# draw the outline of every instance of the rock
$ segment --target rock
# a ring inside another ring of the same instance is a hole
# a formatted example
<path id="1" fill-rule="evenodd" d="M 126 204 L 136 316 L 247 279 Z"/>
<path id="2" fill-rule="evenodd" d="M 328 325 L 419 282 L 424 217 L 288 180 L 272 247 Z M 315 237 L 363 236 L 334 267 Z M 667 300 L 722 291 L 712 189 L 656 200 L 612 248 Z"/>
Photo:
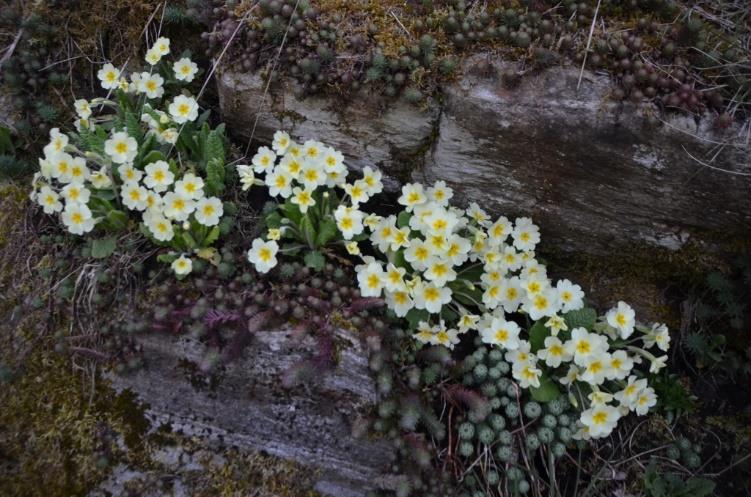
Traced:
<path id="1" fill-rule="evenodd" d="M 263 142 L 270 142 L 275 131 L 283 128 L 298 139 L 316 139 L 336 148 L 344 154 L 348 165 L 358 170 L 366 166 L 378 167 L 389 176 L 386 186 L 394 188 L 399 184 L 393 178 L 408 178 L 411 168 L 420 167 L 431 142 L 438 121 L 439 109 L 434 103 L 424 110 L 402 101 L 391 102 L 384 106 L 382 101 L 366 96 L 359 96 L 348 102 L 313 96 L 298 101 L 288 84 L 274 83 L 262 106 L 265 84 L 259 75 L 224 71 L 217 80 L 222 117 L 232 131 L 246 138 L 252 137 Z"/>
<path id="2" fill-rule="evenodd" d="M 617 247 L 677 250 L 694 241 L 703 250 L 717 248 L 722 240 L 746 239 L 751 219 L 751 166 L 747 159 L 751 147 L 743 141 L 740 125 L 721 132 L 714 129 L 711 115 L 697 121 L 685 115 L 669 114 L 657 128 L 647 124 L 644 114 L 658 109 L 609 100 L 612 84 L 608 77 L 586 71 L 577 92 L 578 68 L 552 67 L 511 80 L 498 74 L 508 75 L 511 65 L 482 56 L 468 59 L 461 78 L 443 89 L 441 110 L 434 103 L 424 112 L 400 102 L 386 102 L 384 111 L 374 110 L 373 103 L 356 101 L 346 107 L 333 98 L 312 97 L 299 101 L 285 85 L 272 91 L 270 110 L 260 115 L 254 137 L 268 142 L 274 130 L 285 127 L 295 136 L 317 139 L 341 149 L 352 166 L 377 165 L 397 180 L 446 181 L 464 204 L 474 200 L 494 215 L 530 216 L 541 225 L 544 241 L 560 250 L 595 255 L 612 255 Z M 218 82 L 223 119 L 237 132 L 250 136 L 265 84 L 258 76 L 224 71 Z M 707 163 L 714 157 L 709 168 L 691 158 Z"/>
<path id="3" fill-rule="evenodd" d="M 437 140 L 424 169 L 414 176 L 423 181 L 445 180 L 466 202 L 475 201 L 490 212 L 510 216 L 530 216 L 542 226 L 543 238 L 561 249 L 596 254 L 611 254 L 615 248 L 643 245 L 678 250 L 692 237 L 713 246 L 718 237 L 747 237 L 751 218 L 751 164 L 747 161 L 751 148 L 747 145 L 728 145 L 722 148 L 711 165 L 746 175 L 719 172 L 693 161 L 688 154 L 707 162 L 707 154 L 716 152 L 716 143 L 733 138 L 735 129 L 718 136 L 707 117 L 698 124 L 684 116 L 672 115 L 657 129 L 644 123 L 643 108 L 607 100 L 612 87 L 608 77 L 586 73 L 577 92 L 578 69 L 558 67 L 522 77 L 517 86 L 510 90 L 497 78 L 471 75 L 443 89 L 444 103 Z"/>
<path id="4" fill-rule="evenodd" d="M 312 338 L 301 339 L 289 331 L 266 331 L 257 333 L 241 359 L 215 369 L 211 375 L 201 369 L 208 352 L 203 345 L 187 337 L 177 338 L 151 334 L 139 339 L 144 347 L 146 366 L 134 374 L 112 378 L 117 389 L 129 388 L 149 405 L 147 413 L 155 426 L 166 424 L 179 434 L 242 449 L 260 451 L 309 466 L 317 475 L 316 490 L 325 494 L 344 497 L 362 496 L 372 487 L 372 483 L 389 464 L 392 446 L 383 440 L 353 439 L 350 427 L 358 415 L 368 415 L 376 399 L 375 384 L 369 373 L 366 355 L 358 341 L 345 331 L 337 332 L 338 363 L 335 369 L 297 387 L 286 389 L 281 385 L 285 373 L 302 359 L 311 357 L 316 349 Z"/>

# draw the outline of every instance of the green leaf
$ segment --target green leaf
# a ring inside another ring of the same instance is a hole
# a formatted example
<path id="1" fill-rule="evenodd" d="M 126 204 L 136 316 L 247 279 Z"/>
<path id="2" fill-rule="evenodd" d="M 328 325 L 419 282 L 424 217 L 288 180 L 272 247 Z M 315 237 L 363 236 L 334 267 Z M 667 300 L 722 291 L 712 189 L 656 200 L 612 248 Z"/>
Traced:
<path id="1" fill-rule="evenodd" d="M 209 233 L 206 236 L 203 241 L 203 247 L 207 247 L 213 244 L 219 237 L 221 232 L 219 225 L 213 227 Z"/>
<path id="2" fill-rule="evenodd" d="M 206 180 L 206 187 L 208 195 L 216 196 L 222 193 L 224 189 L 225 173 L 224 165 L 222 159 L 214 158 L 209 160 L 206 166 L 207 177 Z"/>
<path id="3" fill-rule="evenodd" d="M 324 246 L 329 242 L 337 237 L 339 233 L 338 228 L 334 219 L 330 218 L 325 218 L 320 222 L 319 227 L 316 243 L 319 247 Z"/>
<path id="4" fill-rule="evenodd" d="M 686 483 L 684 487 L 683 494 L 687 497 L 706 497 L 711 496 L 716 486 L 713 481 L 704 478 L 692 477 Z"/>
<path id="5" fill-rule="evenodd" d="M 144 143 L 140 147 L 134 163 L 141 166 L 145 165 L 144 158 L 147 156 L 158 146 L 158 142 L 153 134 L 149 134 L 146 138 Z"/>
<path id="6" fill-rule="evenodd" d="M 197 242 L 195 240 L 192 235 L 188 232 L 183 232 L 182 237 L 184 241 L 187 248 L 191 250 L 197 248 L 198 246 Z"/>
<path id="7" fill-rule="evenodd" d="M 234 202 L 230 202 L 226 201 L 228 202 L 223 202 L 223 208 L 225 215 L 235 216 L 237 214 L 238 210 L 237 206 Z"/>
<path id="8" fill-rule="evenodd" d="M 440 313 L 441 319 L 442 319 L 447 322 L 452 322 L 459 318 L 458 317 L 457 313 L 453 311 L 450 307 L 444 305 L 441 309 Z"/>
<path id="9" fill-rule="evenodd" d="M 106 238 L 96 239 L 92 240 L 91 254 L 93 258 L 98 259 L 103 259 L 109 257 L 115 250 L 117 245 L 117 241 L 116 237 L 111 236 Z"/>
<path id="10" fill-rule="evenodd" d="M 406 269 L 408 274 L 411 274 L 413 271 L 410 265 L 406 260 L 404 254 L 404 249 L 401 249 L 394 253 L 393 264 L 397 267 Z"/>
<path id="11" fill-rule="evenodd" d="M 234 225 L 235 219 L 233 216 L 224 216 L 219 223 L 220 234 L 224 236 L 228 235 L 231 231 Z"/>
<path id="12" fill-rule="evenodd" d="M 166 161 L 166 158 L 162 152 L 158 150 L 153 150 L 146 154 L 142 161 L 142 165 L 147 165 L 159 161 Z"/>
<path id="13" fill-rule="evenodd" d="M 533 398 L 538 402 L 549 402 L 558 397 L 560 393 L 557 386 L 550 377 L 543 373 L 540 378 L 540 387 L 538 388 L 530 387 L 530 391 Z"/>
<path id="14" fill-rule="evenodd" d="M 454 298 L 464 305 L 469 306 L 475 306 L 478 304 L 482 304 L 482 291 L 478 288 L 470 289 L 463 285 L 459 287 L 457 284 L 456 288 L 452 287 L 453 294 Z"/>
<path id="15" fill-rule="evenodd" d="M 112 230 L 119 231 L 123 230 L 127 228 L 128 217 L 126 213 L 122 211 L 113 209 L 108 212 L 106 216 L 105 220 L 107 224 Z"/>
<path id="16" fill-rule="evenodd" d="M 544 340 L 551 334 L 549 329 L 545 325 L 542 319 L 535 322 L 533 326 L 530 329 L 529 333 L 530 349 L 532 353 L 536 353 L 540 349 L 544 348 Z"/>
<path id="17" fill-rule="evenodd" d="M 458 277 L 469 281 L 473 283 L 479 282 L 481 277 L 484 272 L 483 264 L 476 263 L 476 264 L 471 265 L 464 269 L 459 271 Z"/>
<path id="18" fill-rule="evenodd" d="M 140 146 L 143 136 L 139 120 L 132 111 L 126 111 L 125 116 L 125 125 L 128 135 L 136 139 L 136 140 Z"/>
<path id="19" fill-rule="evenodd" d="M 174 253 L 162 253 L 164 254 L 159 254 L 157 257 L 157 261 L 160 262 L 170 264 L 175 261 L 178 257 L 178 254 Z"/>
<path id="20" fill-rule="evenodd" d="M 204 123 L 206 123 L 209 117 L 211 112 L 210 110 L 207 110 L 201 114 L 198 118 L 195 123 L 198 128 L 202 127 Z"/>
<path id="21" fill-rule="evenodd" d="M 412 213 L 404 211 L 403 211 L 398 215 L 397 220 L 397 226 L 398 228 L 402 228 L 409 225 L 409 222 L 412 216 Z"/>
<path id="22" fill-rule="evenodd" d="M 208 134 L 205 145 L 204 154 L 204 158 L 207 164 L 211 161 L 217 159 L 224 165 L 225 159 L 225 150 L 223 138 L 220 129 L 215 129 Z"/>
<path id="23" fill-rule="evenodd" d="M 310 219 L 307 214 L 301 218 L 299 224 L 299 228 L 304 240 L 303 241 L 308 244 L 309 247 L 314 248 L 316 240 L 316 235 L 315 230 Z"/>
<path id="24" fill-rule="evenodd" d="M 12 141 L 10 132 L 9 128 L 4 126 L 0 126 L 0 154 L 9 155 L 15 155 L 15 148 Z"/>
<path id="25" fill-rule="evenodd" d="M 282 211 L 286 218 L 296 225 L 299 225 L 302 217 L 303 216 L 299 209 L 299 205 L 293 204 L 288 199 L 285 203 L 280 205 L 279 208 Z"/>
<path id="26" fill-rule="evenodd" d="M 282 218 L 278 211 L 273 211 L 264 218 L 267 229 L 276 229 L 281 227 L 282 223 Z"/>
<path id="27" fill-rule="evenodd" d="M 427 321 L 429 318 L 429 314 L 427 310 L 413 308 L 406 314 L 405 318 L 409 325 L 410 330 L 415 330 L 418 326 L 421 321 Z"/>
<path id="28" fill-rule="evenodd" d="M 309 267 L 315 271 L 318 272 L 322 271 L 325 265 L 326 260 L 322 253 L 318 251 L 312 251 L 307 253 L 304 257 L 304 261 L 307 267 Z"/>
<path id="29" fill-rule="evenodd" d="M 563 315 L 567 326 L 569 330 L 573 330 L 574 328 L 581 327 L 585 328 L 587 331 L 591 331 L 596 321 L 597 315 L 595 309 L 587 307 L 577 310 L 568 312 Z"/>
<path id="30" fill-rule="evenodd" d="M 102 200 L 111 201 L 115 199 L 115 194 L 112 190 L 108 188 L 109 189 L 92 190 L 92 196 L 96 197 Z"/>
<path id="31" fill-rule="evenodd" d="M 81 139 L 83 148 L 86 150 L 94 152 L 100 155 L 104 155 L 104 146 L 106 139 L 106 134 L 102 137 L 100 133 L 94 133 L 87 129 L 82 129 L 80 135 L 79 135 Z"/>

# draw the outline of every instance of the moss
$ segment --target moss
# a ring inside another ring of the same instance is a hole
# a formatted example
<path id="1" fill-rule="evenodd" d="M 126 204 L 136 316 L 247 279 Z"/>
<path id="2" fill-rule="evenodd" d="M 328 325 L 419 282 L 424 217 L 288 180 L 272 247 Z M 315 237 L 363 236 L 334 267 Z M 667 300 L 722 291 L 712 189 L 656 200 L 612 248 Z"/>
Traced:
<path id="1" fill-rule="evenodd" d="M 10 383 L 0 390 L 0 460 L 5 467 L 4 478 L 0 479 L 0 495 L 25 496 L 66 497 L 83 495 L 108 474 L 113 463 L 123 455 L 108 433 L 112 431 L 126 434 L 126 440 L 133 440 L 143 434 L 146 421 L 142 410 L 127 393 L 118 395 L 95 375 L 91 377 L 85 369 L 75 368 L 65 357 L 37 349 L 25 359 L 23 371 Z"/>
<path id="2" fill-rule="evenodd" d="M 552 267 L 565 269 L 565 276 L 577 281 L 584 288 L 586 293 L 597 298 L 596 304 L 608 306 L 619 300 L 627 300 L 648 313 L 647 318 L 666 322 L 673 330 L 680 326 L 679 310 L 665 293 L 665 288 L 673 288 L 684 294 L 687 289 L 702 283 L 709 272 L 725 267 L 732 254 L 743 252 L 749 241 L 727 237 L 721 240 L 727 252 L 709 252 L 692 236 L 682 249 L 676 251 L 640 244 L 613 248 L 608 254 L 593 255 L 580 252 L 568 252 L 546 245 L 541 246 L 540 257 Z M 702 234 L 716 240 L 718 236 Z"/>
<path id="3" fill-rule="evenodd" d="M 230 497 L 248 495 L 263 497 L 314 497 L 318 495 L 313 489 L 315 474 L 309 470 L 289 461 L 284 461 L 272 456 L 255 453 L 250 454 L 230 449 L 224 455 L 225 463 L 218 464 L 208 459 L 203 462 L 205 470 L 200 481 L 196 482 L 192 494 L 196 497 Z"/>

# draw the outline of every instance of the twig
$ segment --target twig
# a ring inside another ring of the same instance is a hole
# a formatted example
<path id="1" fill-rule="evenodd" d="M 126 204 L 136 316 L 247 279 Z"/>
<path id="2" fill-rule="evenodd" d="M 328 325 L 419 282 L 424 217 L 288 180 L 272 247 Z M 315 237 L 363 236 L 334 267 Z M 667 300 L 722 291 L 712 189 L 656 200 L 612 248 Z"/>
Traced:
<path id="1" fill-rule="evenodd" d="M 271 77 L 276 68 L 278 63 L 289 32 L 290 27 L 294 16 L 290 16 L 290 19 L 280 44 L 279 48 L 271 66 L 271 69 L 267 76 L 267 80 L 261 100 L 258 111 L 257 111 L 253 126 L 243 157 L 247 157 L 261 114 L 270 86 L 272 78 Z M 292 11 L 296 12 L 301 0 L 297 0 L 297 1 Z"/>
<path id="2" fill-rule="evenodd" d="M 400 20 L 392 10 L 389 10 L 389 14 L 393 17 L 402 29 L 410 39 L 413 39 L 412 35 L 402 23 Z"/>
<path id="3" fill-rule="evenodd" d="M 14 52 L 24 32 L 22 27 L 17 33 L 12 43 L 5 49 L 5 53 L 0 61 L 0 72 L 2 72 L 2 67 L 4 62 L 10 58 Z"/>
<path id="4" fill-rule="evenodd" d="M 581 83 L 588 54 L 590 48 L 594 30 L 601 1 L 602 0 L 598 0 L 593 17 L 592 24 L 591 24 L 586 47 L 578 80 L 576 89 L 578 93 Z"/>
<path id="5" fill-rule="evenodd" d="M 704 167 L 707 167 L 711 169 L 730 174 L 741 176 L 751 176 L 751 173 L 747 173 L 735 171 L 732 171 L 714 166 L 704 162 L 695 157 L 682 145 L 684 152 L 692 159 Z"/>

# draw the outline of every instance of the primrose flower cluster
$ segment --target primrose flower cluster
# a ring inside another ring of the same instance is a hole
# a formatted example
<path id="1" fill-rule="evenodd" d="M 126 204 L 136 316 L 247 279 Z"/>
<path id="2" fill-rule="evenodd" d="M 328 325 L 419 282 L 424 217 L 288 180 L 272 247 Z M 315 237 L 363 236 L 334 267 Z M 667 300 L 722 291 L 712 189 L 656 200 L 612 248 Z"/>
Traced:
<path id="1" fill-rule="evenodd" d="M 271 196 L 278 198 L 299 215 L 297 220 L 285 219 L 283 225 L 269 230 L 266 241 L 259 239 L 254 240 L 247 256 L 259 272 L 266 273 L 277 264 L 276 256 L 280 249 L 279 241 L 283 238 L 297 239 L 315 248 L 314 236 L 306 233 L 305 226 L 325 222 L 334 216 L 348 235 L 361 233 L 363 229 L 361 222 L 344 214 L 341 205 L 331 212 L 338 199 L 328 191 L 336 188 L 351 192 L 351 185 L 345 184 L 348 173 L 342 153 L 313 140 L 299 144 L 293 141 L 286 132 L 279 131 L 274 134 L 272 148 L 261 147 L 253 158 L 251 165 L 236 166 L 244 191 L 254 185 L 266 185 Z M 381 190 L 380 173 L 372 171 L 371 186 L 358 183 L 355 194 L 362 199 Z M 345 221 L 338 221 L 344 217 Z"/>
<path id="2" fill-rule="evenodd" d="M 170 52 L 170 39 L 159 37 L 147 53 L 146 61 L 151 67 L 150 71 L 132 73 L 129 80 L 108 62 L 97 73 L 103 89 L 115 94 L 116 99 L 96 98 L 91 101 L 80 99 L 75 101 L 77 134 L 66 135 L 55 127 L 50 134 L 50 143 L 44 147 L 44 157 L 39 160 L 40 172 L 34 177 L 31 198 L 40 204 L 46 214 L 59 214 L 62 222 L 71 234 L 84 235 L 101 226 L 106 230 L 113 230 L 127 218 L 122 208 L 138 216 L 147 233 L 157 244 L 167 244 L 179 249 L 196 248 L 217 234 L 209 235 L 223 216 L 223 204 L 217 196 L 209 195 L 191 149 L 199 107 L 194 97 L 179 93 L 166 104 L 166 111 L 158 109 L 167 83 L 178 85 L 191 82 L 199 69 L 185 56 L 170 65 L 161 60 Z M 190 273 L 191 261 L 183 256 L 175 259 L 173 267 L 177 274 Z M 181 155 L 180 163 L 169 157 L 174 153 Z M 181 133 L 185 133 L 184 142 L 177 143 Z"/>
<path id="3" fill-rule="evenodd" d="M 582 410 L 577 437 L 585 439 L 607 436 L 621 417 L 632 411 L 642 416 L 656 403 L 656 396 L 646 377 L 664 367 L 667 355 L 655 356 L 646 349 L 668 350 L 670 337 L 664 324 L 646 327 L 636 323 L 633 309 L 623 301 L 598 320 L 593 310 L 586 308 L 583 289 L 567 279 L 554 281 L 547 276 L 547 268 L 534 257 L 541 230 L 527 217 L 510 220 L 503 216 L 493 219 L 475 202 L 465 210 L 449 205 L 454 192 L 441 180 L 428 187 L 418 183 L 404 184 L 398 202 L 403 208 L 398 214 L 383 216 L 361 210 L 362 205 L 382 190 L 381 172 L 365 167 L 362 178 L 347 183 L 341 154 L 312 140 L 299 147 L 283 132 L 276 133 L 273 150 L 262 148 L 253 160 L 255 173 L 266 172 L 265 182 L 273 196 L 291 197 L 301 210 L 311 207 L 317 187 L 335 187 L 345 192 L 332 214 L 348 252 L 363 260 L 356 268 L 359 287 L 363 297 L 382 297 L 393 312 L 413 324 L 417 342 L 454 348 L 466 333 L 476 331 L 484 342 L 505 352 L 505 359 L 512 364 L 512 376 L 522 388 L 530 388 L 535 396 L 549 400 L 560 394 L 559 388 L 567 388 L 570 400 Z M 263 273 L 277 264 L 279 230 L 270 230 L 268 240 L 256 239 L 247 257 Z M 245 183 L 249 185 L 257 181 L 248 168 Z M 642 363 L 649 365 L 648 373 L 636 369 Z M 275 167 L 276 154 L 283 156 Z"/>

